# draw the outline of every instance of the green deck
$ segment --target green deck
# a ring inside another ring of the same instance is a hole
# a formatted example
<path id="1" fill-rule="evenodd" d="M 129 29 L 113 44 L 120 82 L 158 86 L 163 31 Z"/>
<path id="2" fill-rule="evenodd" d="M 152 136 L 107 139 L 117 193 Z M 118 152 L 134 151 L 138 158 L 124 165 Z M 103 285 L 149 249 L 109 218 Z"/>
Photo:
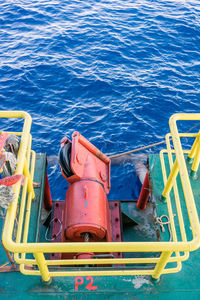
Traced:
<path id="1" fill-rule="evenodd" d="M 191 254 L 189 259 L 183 263 L 181 272 L 162 276 L 160 282 L 156 284 L 152 283 L 149 276 L 144 276 L 94 277 L 94 283 L 92 284 L 98 288 L 93 291 L 88 291 L 86 287 L 89 282 L 84 276 L 84 284 L 79 286 L 78 291 L 75 291 L 75 277 L 60 277 L 54 278 L 52 284 L 44 287 L 39 276 L 27 276 L 23 275 L 19 272 L 5 273 L 0 273 L 0 296 L 4 299 L 36 299 L 52 298 L 63 299 L 99 299 L 103 297 L 106 299 L 159 299 L 173 299 L 178 296 L 181 299 L 200 299 L 199 273 L 200 261 L 200 249 Z M 166 205 L 159 200 L 163 187 L 159 155 L 151 155 L 149 161 L 151 178 L 153 186 L 153 200 L 155 204 L 150 202 L 146 211 L 138 211 L 135 207 L 135 202 L 121 202 L 121 211 L 140 224 L 138 225 L 125 224 L 124 229 L 124 240 L 133 240 L 137 241 L 148 240 L 152 240 L 156 242 L 159 228 L 154 223 L 153 209 L 155 205 L 155 213 L 158 217 L 166 213 Z M 43 197 L 43 191 L 45 170 L 46 156 L 42 154 L 37 154 L 36 167 L 34 182 L 40 183 L 41 188 L 35 188 L 36 196 L 36 200 L 33 205 L 32 209 L 31 228 L 30 240 L 37 238 L 37 218 L 40 206 L 40 201 Z M 195 181 L 192 181 L 192 185 L 198 210 L 200 207 L 200 191 L 199 186 L 200 182 L 200 178 Z M 0 265 L 8 260 L 1 245 L 0 248 Z M 169 233 L 166 226 L 165 234 L 160 231 L 160 239 L 169 241 Z M 40 226 L 40 240 L 44 240 L 44 234 L 46 230 L 44 226 Z M 0 222 L 2 228 L 3 219 L 1 217 Z M 186 231 L 190 232 L 189 223 Z"/>

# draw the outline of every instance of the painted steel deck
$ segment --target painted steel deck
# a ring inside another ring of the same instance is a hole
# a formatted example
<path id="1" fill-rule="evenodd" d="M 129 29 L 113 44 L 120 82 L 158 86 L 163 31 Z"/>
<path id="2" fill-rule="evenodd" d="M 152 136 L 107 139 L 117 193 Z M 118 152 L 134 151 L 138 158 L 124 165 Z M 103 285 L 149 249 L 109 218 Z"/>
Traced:
<path id="1" fill-rule="evenodd" d="M 13 298 L 14 299 L 30 299 L 34 298 L 43 299 L 47 297 L 50 299 L 54 297 L 68 299 L 98 299 L 103 297 L 107 299 L 171 299 L 175 297 L 180 297 L 180 299 L 200 299 L 199 277 L 200 257 L 200 251 L 198 250 L 191 254 L 189 259 L 184 263 L 181 272 L 174 274 L 162 275 L 160 281 L 156 284 L 151 281 L 149 276 L 105 276 L 84 277 L 78 279 L 74 277 L 56 277 L 49 286 L 43 284 L 39 276 L 26 276 L 16 271 L 5 273 L 0 273 L 0 296 L 3 299 Z M 123 224 L 123 236 L 125 241 L 160 241 L 169 241 L 170 235 L 168 224 L 164 225 L 165 232 L 162 232 L 160 225 L 155 222 L 156 217 L 167 214 L 166 205 L 159 200 L 164 186 L 162 179 L 161 168 L 159 155 L 150 155 L 149 160 L 149 164 L 150 176 L 152 184 L 152 200 L 145 211 L 141 211 L 137 210 L 135 201 L 120 201 Z M 47 227 L 43 225 L 45 217 L 41 210 L 44 192 L 44 187 L 46 158 L 45 154 L 37 154 L 35 172 L 34 182 L 39 183 L 39 187 L 35 188 L 36 197 L 32 207 L 30 225 L 31 231 L 29 237 L 29 241 L 44 241 Z M 200 177 L 195 180 L 191 179 L 191 183 L 195 197 L 198 211 L 200 214 Z M 8 261 L 8 260 L 3 248 L 0 246 L 0 265 Z M 190 236 L 190 227 L 188 222 L 188 227 L 186 223 L 186 231 Z M 3 218 L 0 218 L 1 230 L 3 225 Z M 80 281 L 83 284 L 75 284 Z M 176 215 L 174 219 L 176 224 Z"/>

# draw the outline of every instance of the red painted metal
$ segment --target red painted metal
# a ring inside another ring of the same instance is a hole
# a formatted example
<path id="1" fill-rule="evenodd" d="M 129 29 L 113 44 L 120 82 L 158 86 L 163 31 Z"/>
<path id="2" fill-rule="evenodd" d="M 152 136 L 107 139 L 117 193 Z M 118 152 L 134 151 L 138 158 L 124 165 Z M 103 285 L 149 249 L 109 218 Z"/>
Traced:
<path id="1" fill-rule="evenodd" d="M 72 136 L 72 142 L 66 137 L 62 139 L 61 144 L 63 148 L 66 144 L 71 143 L 71 152 L 70 165 L 73 175 L 69 176 L 63 174 L 64 178 L 69 182 L 69 187 L 66 195 L 64 204 L 60 202 L 56 202 L 54 206 L 54 213 L 52 237 L 52 241 L 71 242 L 115 241 L 121 241 L 120 214 L 120 206 L 119 202 L 108 202 L 106 194 L 110 191 L 110 159 L 102 153 L 93 145 L 88 141 L 78 132 L 74 132 Z M 86 253 L 70 253 L 52 254 L 50 258 L 75 259 L 89 259 L 95 256 L 95 253 L 90 252 Z M 113 257 L 122 257 L 122 253 L 113 253 Z M 106 255 L 111 256 L 111 253 L 97 253 L 97 255 Z M 58 237 L 61 221 L 62 223 L 62 230 L 60 236 Z"/>
<path id="2" fill-rule="evenodd" d="M 63 235 L 62 238 L 64 242 L 67 239 L 74 241 L 84 241 L 84 233 L 90 233 L 90 234 L 94 240 L 101 240 L 105 238 L 109 229 L 109 226 L 107 218 L 107 204 L 106 206 L 107 199 L 103 188 L 98 182 L 87 181 L 83 180 L 85 181 L 76 182 L 70 185 L 68 190 L 66 196 L 64 211 Z"/>
<path id="3" fill-rule="evenodd" d="M 122 231 L 121 226 L 120 209 L 120 202 L 118 201 L 109 201 L 109 205 L 111 213 L 111 217 L 112 235 L 112 241 L 115 242 L 121 242 L 122 240 Z M 112 253 L 115 258 L 122 258 L 122 252 L 115 252 L 113 253 Z"/>
<path id="4" fill-rule="evenodd" d="M 70 161 L 71 168 L 74 174 L 68 178 L 62 173 L 64 177 L 68 182 L 72 183 L 81 179 L 91 177 L 100 182 L 104 187 L 106 194 L 108 194 L 110 189 L 110 159 L 86 139 L 79 133 L 75 131 L 72 136 L 71 163 Z M 71 141 L 65 137 L 61 141 L 61 146 L 62 146 Z M 91 163 L 88 169 L 87 163 L 88 164 L 88 159 L 93 160 L 93 166 L 91 169 Z"/>
<path id="5" fill-rule="evenodd" d="M 111 230 L 110 213 L 106 193 L 108 193 L 110 188 L 110 159 L 102 153 L 93 145 L 88 141 L 78 132 L 74 132 L 72 136 L 72 142 L 70 166 L 74 174 L 69 177 L 64 176 L 67 181 L 69 181 L 69 188 L 66 194 L 63 216 L 63 225 L 61 239 L 63 242 L 70 241 L 84 241 L 85 234 L 88 233 L 90 241 L 111 240 Z M 63 146 L 67 143 L 69 143 L 69 139 L 65 138 L 61 140 L 61 146 Z"/>
<path id="6" fill-rule="evenodd" d="M 50 189 L 48 177 L 47 173 L 46 171 L 45 180 L 44 196 L 44 206 L 46 210 L 51 210 L 52 206 L 52 201 Z"/>
<path id="7" fill-rule="evenodd" d="M 76 255 L 72 258 L 77 259 L 93 259 L 91 258 L 95 255 L 94 254 L 93 252 L 88 252 L 86 253 L 80 253 L 74 254 Z"/>
<path id="8" fill-rule="evenodd" d="M 147 203 L 149 198 L 150 192 L 149 184 L 149 180 L 148 173 L 146 173 L 146 174 L 142 188 L 140 193 L 139 198 L 137 202 L 137 208 L 141 210 L 145 210 L 146 208 Z"/>
<path id="9" fill-rule="evenodd" d="M 62 225 L 62 220 L 64 205 L 64 201 L 55 201 L 57 202 L 53 202 L 53 214 L 52 231 L 52 242 L 61 242 L 61 232 L 59 235 L 60 229 L 60 222 Z M 61 259 L 61 253 L 53 253 L 50 255 L 50 259 Z"/>
<path id="10" fill-rule="evenodd" d="M 108 201 L 109 209 L 111 218 L 110 218 L 112 233 L 111 231 L 111 236 L 108 236 L 109 241 L 117 242 L 121 242 L 122 240 L 122 235 L 120 213 L 120 202 L 118 201 Z M 53 207 L 53 217 L 52 238 L 52 242 L 61 242 L 61 234 L 57 234 L 60 232 L 60 222 L 63 222 L 63 213 L 65 204 L 64 201 L 55 201 Z M 96 254 L 98 255 L 102 253 L 94 253 L 90 252 L 92 253 L 67 253 L 63 254 L 59 253 L 53 253 L 50 255 L 50 259 L 61 259 L 61 257 L 67 259 L 81 259 L 92 258 L 92 256 Z M 115 252 L 111 254 L 113 254 L 114 258 L 122 258 L 122 253 L 120 252 Z M 71 241 L 66 239 L 66 243 Z M 119 266 L 124 266 L 122 265 L 116 265 Z"/>

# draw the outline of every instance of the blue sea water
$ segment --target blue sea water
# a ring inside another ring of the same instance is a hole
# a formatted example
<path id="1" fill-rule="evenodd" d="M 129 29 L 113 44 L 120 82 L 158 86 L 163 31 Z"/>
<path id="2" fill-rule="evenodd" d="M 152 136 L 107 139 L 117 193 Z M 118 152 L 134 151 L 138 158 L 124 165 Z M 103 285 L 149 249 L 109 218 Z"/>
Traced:
<path id="1" fill-rule="evenodd" d="M 168 131 L 168 118 L 176 112 L 199 112 L 200 106 L 200 0 L 134 0 L 100 0 L 72 1 L 44 0 L 20 1 L 0 0 L 0 110 L 24 110 L 30 113 L 33 119 L 32 131 L 33 139 L 33 148 L 38 152 L 45 152 L 49 155 L 58 154 L 61 138 L 65 135 L 70 136 L 74 130 L 79 131 L 105 153 L 116 153 L 161 141 Z M 112 167 L 112 185 L 111 198 L 126 199 L 132 198 L 134 193 L 133 180 L 133 168 L 131 162 L 119 167 Z M 51 189 L 54 199 L 63 199 L 67 186 L 60 174 L 59 165 L 49 167 Z M 149 150 L 155 153 L 160 148 Z"/>

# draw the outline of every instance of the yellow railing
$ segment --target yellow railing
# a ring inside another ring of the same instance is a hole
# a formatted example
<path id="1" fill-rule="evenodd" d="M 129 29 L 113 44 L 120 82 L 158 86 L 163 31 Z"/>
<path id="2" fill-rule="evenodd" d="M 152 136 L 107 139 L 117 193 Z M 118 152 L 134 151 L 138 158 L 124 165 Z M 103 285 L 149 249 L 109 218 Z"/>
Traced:
<path id="1" fill-rule="evenodd" d="M 24 174 L 25 178 L 22 190 L 20 184 L 16 184 L 13 188 L 15 195 L 15 202 L 11 204 L 7 211 L 2 238 L 4 246 L 10 251 L 15 253 L 15 260 L 20 265 L 20 269 L 22 273 L 30 275 L 40 275 L 44 281 L 49 281 L 51 277 L 60 276 L 85 276 L 89 274 L 93 276 L 118 275 L 152 275 L 152 278 L 157 279 L 163 274 L 174 273 L 180 271 L 181 267 L 181 262 L 187 259 L 189 255 L 189 251 L 193 251 L 199 247 L 200 239 L 200 225 L 185 161 L 184 153 L 188 153 L 190 158 L 198 156 L 199 147 L 195 146 L 189 151 L 183 151 L 181 146 L 180 137 L 192 137 L 199 138 L 199 134 L 179 134 L 176 122 L 179 120 L 200 120 L 200 114 L 176 114 L 170 118 L 170 124 L 171 134 L 166 135 L 167 150 L 161 151 L 160 156 L 165 187 L 162 198 L 167 201 L 160 204 L 166 206 L 168 211 L 172 236 L 172 241 L 154 242 L 105 242 L 99 243 L 95 242 L 85 243 L 29 243 L 28 240 L 31 205 L 34 194 L 32 182 L 34 174 L 35 154 L 31 149 L 31 137 L 30 133 L 31 121 L 29 114 L 22 112 L 4 112 L 0 112 L 0 117 L 13 118 L 24 118 L 24 123 L 22 133 L 18 133 L 21 137 L 20 147 L 18 153 L 16 174 Z M 73 259 L 54 260 L 46 259 L 46 254 L 51 253 L 79 253 L 81 252 L 93 252 L 97 253 L 114 252 L 130 252 L 134 253 L 139 252 L 149 252 L 149 257 L 133 258 L 107 258 L 75 260 Z M 79 271 L 74 268 L 67 270 L 61 266 L 65 266 L 112 265 L 110 266 L 119 264 L 137 264 L 136 268 L 133 267 L 129 268 L 116 267 L 112 269 L 102 268 L 83 268 Z M 193 236 L 188 242 L 188 240 L 184 224 L 184 215 L 182 211 L 182 204 L 185 200 Z M 180 174 L 184 195 L 184 199 L 180 199 L 176 181 L 178 173 Z M 177 231 L 174 221 L 174 214 L 173 207 L 175 205 L 182 239 L 178 238 Z M 165 156 L 168 157 L 171 170 L 169 178 L 167 179 Z M 16 237 L 13 241 L 13 233 L 15 222 L 17 215 L 18 219 Z M 173 187 L 175 197 L 173 201 L 170 196 L 170 192 Z M 170 140 L 172 136 L 174 149 L 171 149 Z M 33 254 L 33 259 L 27 257 L 28 252 Z M 152 258 L 152 252 L 158 256 Z M 175 163 L 172 162 L 175 155 Z M 145 268 L 149 263 L 149 269 Z M 22 196 L 19 202 L 19 195 Z M 31 167 L 29 165 L 31 159 Z M 141 265 L 141 269 L 137 265 Z"/>

